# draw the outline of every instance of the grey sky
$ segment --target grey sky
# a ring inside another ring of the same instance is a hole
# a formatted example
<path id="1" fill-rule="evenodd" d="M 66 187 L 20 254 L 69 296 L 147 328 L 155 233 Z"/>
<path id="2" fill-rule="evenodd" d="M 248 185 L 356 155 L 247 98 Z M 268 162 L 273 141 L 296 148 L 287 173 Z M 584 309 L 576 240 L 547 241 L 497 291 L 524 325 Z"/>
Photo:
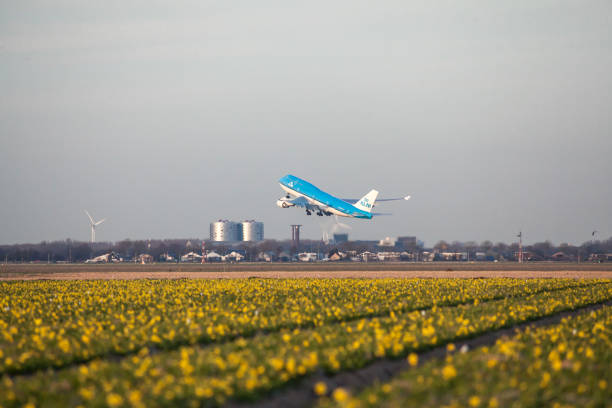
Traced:
<path id="1" fill-rule="evenodd" d="M 415 235 L 431 246 L 439 239 L 511 241 L 521 227 L 527 242 L 544 241 L 582 243 L 596 228 L 602 238 L 612 236 L 612 3 L 608 1 L 382 1 L 294 2 L 280 1 L 106 2 L 0 0 L 0 244 L 71 238 L 85 240 L 90 236 L 84 207 L 97 218 L 109 218 L 97 231 L 97 240 L 208 236 L 208 223 L 219 218 L 262 220 L 269 238 L 288 238 L 290 223 L 304 224 L 303 236 L 319 239 L 322 220 L 294 209 L 282 210 L 273 205 L 281 193 L 276 180 L 288 172 L 304 178 L 333 194 L 358 197 L 375 187 L 385 196 L 412 194 L 412 201 L 378 206 L 395 215 L 367 221 L 342 220 L 354 227 L 349 233 L 355 239 L 379 239 L 385 236 Z"/>

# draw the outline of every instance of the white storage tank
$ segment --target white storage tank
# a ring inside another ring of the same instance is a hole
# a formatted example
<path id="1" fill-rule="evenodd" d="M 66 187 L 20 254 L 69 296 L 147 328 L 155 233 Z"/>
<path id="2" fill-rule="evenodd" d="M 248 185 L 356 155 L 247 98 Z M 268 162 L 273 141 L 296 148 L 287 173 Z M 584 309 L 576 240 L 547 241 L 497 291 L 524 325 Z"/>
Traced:
<path id="1" fill-rule="evenodd" d="M 241 224 L 232 221 L 226 220 L 219 220 L 210 224 L 210 239 L 213 241 L 227 242 L 231 242 L 240 241 L 242 237 L 241 230 Z"/>
<path id="2" fill-rule="evenodd" d="M 242 241 L 263 241 L 264 237 L 264 227 L 263 222 L 257 222 L 253 220 L 246 220 L 241 223 L 242 237 Z"/>

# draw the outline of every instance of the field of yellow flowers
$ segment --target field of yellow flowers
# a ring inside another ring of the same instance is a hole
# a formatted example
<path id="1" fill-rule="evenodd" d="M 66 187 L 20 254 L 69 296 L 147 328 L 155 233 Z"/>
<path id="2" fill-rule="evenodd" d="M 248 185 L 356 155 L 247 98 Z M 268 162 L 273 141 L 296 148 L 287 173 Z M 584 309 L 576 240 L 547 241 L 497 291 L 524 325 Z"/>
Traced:
<path id="1" fill-rule="evenodd" d="M 388 383 L 378 384 L 352 397 L 346 390 L 338 388 L 327 398 L 322 399 L 319 407 L 402 407 L 406 406 L 433 407 L 501 407 L 505 406 L 596 407 L 609 407 L 612 403 L 612 306 L 605 306 L 598 310 L 562 320 L 560 324 L 523 331 L 510 338 L 502 338 L 493 346 L 463 353 L 459 352 L 449 342 L 447 357 L 404 372 Z M 412 355 L 412 364 L 418 364 L 418 356 Z"/>
<path id="2" fill-rule="evenodd" d="M 612 282 L 608 280 L 544 279 L 277 279 L 238 279 L 230 280 L 44 281 L 0 282 L 0 406 L 217 406 L 229 401 L 255 401 L 310 375 L 357 369 L 382 358 L 418 358 L 418 352 L 506 327 L 612 299 Z M 464 355 L 450 355 L 441 368 L 425 366 L 410 371 L 418 381 L 438 381 L 444 369 L 476 371 L 492 381 L 486 370 L 513 364 L 514 353 L 536 351 L 528 331 L 501 352 L 488 350 L 465 353 L 495 354 L 480 367 Z M 393 395 L 402 395 L 401 384 L 390 383 L 353 398 L 344 390 L 313 389 L 323 396 L 323 404 L 379 404 L 386 396 L 393 407 Z M 598 332 L 575 327 L 579 340 L 596 342 L 573 351 L 577 364 L 569 370 L 577 376 L 591 366 L 577 358 L 588 350 L 594 355 L 605 350 L 596 343 L 610 334 L 609 313 L 597 312 L 591 319 L 600 319 Z M 493 401 L 495 387 L 489 386 L 490 395 L 480 390 L 469 391 L 479 398 L 478 404 Z M 431 401 L 431 405 L 474 405 L 475 400 L 464 400 Z M 541 356 L 549 349 L 539 345 Z M 570 326 L 565 321 L 558 333 Z"/>

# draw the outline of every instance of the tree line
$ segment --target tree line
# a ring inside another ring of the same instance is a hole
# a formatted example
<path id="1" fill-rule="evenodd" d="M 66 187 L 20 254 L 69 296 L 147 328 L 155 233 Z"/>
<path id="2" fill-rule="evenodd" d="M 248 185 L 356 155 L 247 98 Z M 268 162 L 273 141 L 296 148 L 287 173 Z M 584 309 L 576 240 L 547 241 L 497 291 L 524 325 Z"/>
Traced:
<path id="1" fill-rule="evenodd" d="M 176 259 L 191 251 L 201 253 L 202 239 L 188 239 L 138 240 L 127 239 L 116 242 L 102 242 L 90 243 L 68 239 L 60 241 L 45 241 L 33 244 L 0 245 L 0 262 L 82 262 L 93 257 L 112 252 L 127 261 L 133 259 L 142 254 L 148 254 L 158 261 L 167 253 Z M 516 260 L 519 249 L 518 243 L 507 244 L 502 242 L 494 243 L 490 241 L 477 242 L 439 241 L 432 248 L 427 248 L 420 244 L 404 247 L 380 247 L 376 241 L 349 241 L 337 244 L 328 244 L 314 240 L 301 240 L 299 248 L 293 248 L 291 240 L 267 240 L 259 242 L 224 243 L 205 241 L 206 250 L 212 250 L 222 255 L 234 250 L 243 253 L 247 261 L 255 261 L 260 253 L 270 253 L 277 256 L 284 252 L 290 254 L 303 251 L 312 252 L 327 253 L 335 249 L 360 253 L 366 251 L 376 252 L 381 251 L 404 251 L 414 254 L 429 252 L 441 253 L 446 252 L 466 253 L 469 259 L 476 260 L 478 255 L 488 260 L 509 261 Z M 533 261 L 550 260 L 557 254 L 561 253 L 566 256 L 566 260 L 585 261 L 593 254 L 612 254 L 612 237 L 604 240 L 588 241 L 578 246 L 566 243 L 555 245 L 549 241 L 540 242 L 523 246 L 524 259 Z"/>

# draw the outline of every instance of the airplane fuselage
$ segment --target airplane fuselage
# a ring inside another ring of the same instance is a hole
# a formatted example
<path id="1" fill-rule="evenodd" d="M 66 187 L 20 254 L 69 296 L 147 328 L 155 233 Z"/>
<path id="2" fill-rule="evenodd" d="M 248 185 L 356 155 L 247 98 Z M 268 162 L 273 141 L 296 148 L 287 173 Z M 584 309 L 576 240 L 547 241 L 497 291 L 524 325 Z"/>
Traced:
<path id="1" fill-rule="evenodd" d="M 362 210 L 349 203 L 321 190 L 312 184 L 300 178 L 290 175 L 286 175 L 279 180 L 280 187 L 288 194 L 298 198 L 301 197 L 307 201 L 305 205 L 308 214 L 311 210 L 320 211 L 319 216 L 322 213 L 333 214 L 344 217 L 370 219 L 372 218 L 372 214 Z M 296 204 L 291 204 L 291 200 L 281 198 L 277 204 L 281 207 L 290 207 Z"/>

